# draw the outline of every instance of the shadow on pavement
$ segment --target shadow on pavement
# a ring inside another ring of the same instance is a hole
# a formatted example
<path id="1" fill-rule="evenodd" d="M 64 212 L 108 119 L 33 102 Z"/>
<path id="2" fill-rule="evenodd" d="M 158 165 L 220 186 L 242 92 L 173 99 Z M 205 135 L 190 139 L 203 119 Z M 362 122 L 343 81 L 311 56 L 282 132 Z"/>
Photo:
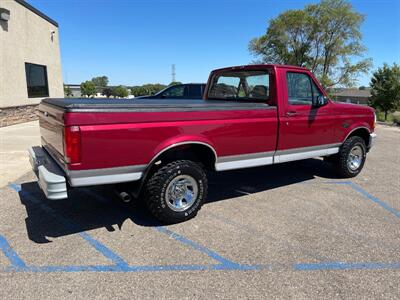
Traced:
<path id="1" fill-rule="evenodd" d="M 23 183 L 19 194 L 20 200 L 27 210 L 26 226 L 29 239 L 37 243 L 46 243 L 50 241 L 46 237 L 59 237 L 103 227 L 109 231 L 115 231 L 115 225 L 119 230 L 127 219 L 140 226 L 161 226 L 147 211 L 141 203 L 137 203 L 126 205 L 119 201 L 111 187 L 96 187 L 70 190 L 68 200 L 53 201 L 47 200 L 36 182 Z M 317 159 L 308 160 L 291 163 L 218 173 L 209 173 L 209 193 L 206 205 L 213 205 L 212 203 L 254 193 L 265 191 L 280 187 L 312 180 L 317 176 L 324 178 L 336 178 L 333 171 L 329 165 Z"/>

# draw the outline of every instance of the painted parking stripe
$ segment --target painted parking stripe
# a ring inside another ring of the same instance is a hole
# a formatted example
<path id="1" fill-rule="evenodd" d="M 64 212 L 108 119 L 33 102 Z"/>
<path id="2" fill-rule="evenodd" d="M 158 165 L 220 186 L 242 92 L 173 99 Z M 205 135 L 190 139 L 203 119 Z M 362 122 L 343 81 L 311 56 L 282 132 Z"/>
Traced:
<path id="1" fill-rule="evenodd" d="M 375 196 L 369 193 L 364 189 L 360 186 L 350 181 L 328 181 L 323 183 L 326 183 L 324 184 L 343 185 L 347 185 L 351 187 L 351 188 L 359 193 L 367 199 L 375 203 L 394 215 L 399 218 L 400 218 L 400 211 L 397 210 L 382 200 Z"/>
<path id="2" fill-rule="evenodd" d="M 355 190 L 361 194 L 366 198 L 372 201 L 391 213 L 395 215 L 398 218 L 400 218 L 400 211 L 397 210 L 392 207 L 385 202 L 374 196 L 369 193 L 358 185 L 352 182 L 350 182 L 349 185 Z"/>
<path id="3" fill-rule="evenodd" d="M 25 263 L 12 248 L 6 239 L 6 238 L 1 235 L 0 236 L 0 249 L 7 258 L 12 266 L 13 267 L 19 270 L 21 269 L 25 269 L 26 268 L 26 264 Z"/>
<path id="4" fill-rule="evenodd" d="M 112 251 L 107 247 L 95 239 L 85 232 L 80 232 L 78 231 L 82 231 L 80 227 L 74 223 L 70 221 L 62 215 L 43 202 L 30 195 L 30 194 L 22 190 L 21 185 L 11 184 L 9 186 L 26 197 L 32 202 L 39 206 L 42 210 L 51 215 L 60 223 L 66 228 L 72 231 L 78 232 L 78 234 L 83 239 L 100 253 L 104 256 L 109 259 L 119 267 L 124 268 L 129 265 L 119 256 Z"/>
<path id="5" fill-rule="evenodd" d="M 221 268 L 227 267 L 229 268 L 240 269 L 242 268 L 247 270 L 250 269 L 256 269 L 257 267 L 255 266 L 241 265 L 225 258 L 213 251 L 205 247 L 174 232 L 165 227 L 161 226 L 157 226 L 159 227 L 154 227 L 160 232 L 166 234 L 170 237 L 201 252 L 207 255 L 211 258 L 221 263 Z"/>
<path id="6" fill-rule="evenodd" d="M 242 265 L 229 260 L 223 257 L 214 251 L 191 240 L 181 235 L 176 233 L 169 229 L 163 226 L 155 226 L 154 229 L 161 233 L 166 234 L 170 237 L 183 244 L 191 247 L 205 254 L 211 258 L 221 263 L 221 265 L 216 265 L 212 266 L 212 269 L 241 269 L 246 270 L 251 269 L 255 269 L 258 267 L 256 266 Z M 89 190 L 84 190 L 84 192 L 92 196 L 100 199 L 104 203 L 108 203 L 111 201 L 102 195 L 99 195 Z M 197 265 L 192 265 L 192 267 L 197 268 Z M 122 213 L 126 213 L 125 209 Z M 190 267 L 188 264 L 186 267 Z"/>
<path id="7" fill-rule="evenodd" d="M 326 263 L 314 263 L 294 264 L 292 269 L 299 271 L 306 271 L 329 270 L 359 270 L 364 269 L 368 270 L 385 269 L 400 269 L 400 262 L 387 263 L 373 262 L 361 262 L 357 263 L 341 262 L 330 262 Z"/>

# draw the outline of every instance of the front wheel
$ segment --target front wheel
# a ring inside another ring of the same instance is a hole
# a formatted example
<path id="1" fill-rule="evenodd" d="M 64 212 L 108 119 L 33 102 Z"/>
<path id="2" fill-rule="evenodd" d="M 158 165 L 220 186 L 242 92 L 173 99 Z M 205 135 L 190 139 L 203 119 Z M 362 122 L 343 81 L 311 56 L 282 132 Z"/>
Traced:
<path id="1" fill-rule="evenodd" d="M 146 185 L 147 193 L 147 206 L 150 212 L 159 220 L 166 223 L 176 223 L 188 220 L 196 215 L 206 198 L 207 194 L 207 178 L 205 172 L 201 166 L 194 162 L 187 160 L 178 160 L 170 163 L 161 168 L 151 176 Z"/>
<path id="2" fill-rule="evenodd" d="M 345 178 L 349 178 L 357 176 L 361 171 L 364 165 L 366 157 L 366 146 L 364 140 L 360 137 L 354 136 L 349 138 L 345 141 L 341 147 L 339 152 L 335 158 L 335 162 L 336 168 L 340 176 Z"/>

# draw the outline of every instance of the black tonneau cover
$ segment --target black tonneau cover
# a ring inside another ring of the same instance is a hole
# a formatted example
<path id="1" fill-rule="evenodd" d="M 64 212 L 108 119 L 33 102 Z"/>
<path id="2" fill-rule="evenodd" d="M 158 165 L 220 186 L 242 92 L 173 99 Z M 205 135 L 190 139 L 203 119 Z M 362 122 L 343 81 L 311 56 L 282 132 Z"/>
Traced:
<path id="1" fill-rule="evenodd" d="M 176 111 L 199 111 L 222 110 L 244 110 L 267 109 L 273 109 L 276 107 L 263 103 L 231 101 L 204 100 L 194 99 L 117 99 L 75 98 L 49 98 L 42 100 L 42 104 L 53 106 L 60 108 L 67 112 L 93 112 L 97 111 L 106 112 L 141 112 Z"/>

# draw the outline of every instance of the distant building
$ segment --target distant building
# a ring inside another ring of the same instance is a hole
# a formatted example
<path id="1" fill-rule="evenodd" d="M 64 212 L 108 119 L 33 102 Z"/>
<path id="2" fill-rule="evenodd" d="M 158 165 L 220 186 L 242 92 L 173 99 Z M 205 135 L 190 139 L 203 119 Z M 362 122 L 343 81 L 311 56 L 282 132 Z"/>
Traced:
<path id="1" fill-rule="evenodd" d="M 342 89 L 338 89 L 333 92 L 333 99 L 337 101 L 342 102 L 358 104 L 367 105 L 370 97 L 371 93 L 369 88 L 361 89 L 362 90 L 355 88 L 344 88 Z"/>
<path id="2" fill-rule="evenodd" d="M 70 90 L 72 94 L 71 96 L 68 97 L 74 98 L 78 98 L 82 97 L 81 92 L 80 85 L 78 84 L 65 84 L 64 87 L 68 87 Z"/>
<path id="3" fill-rule="evenodd" d="M 36 118 L 34 111 L 37 104 L 45 97 L 63 97 L 63 91 L 58 24 L 53 20 L 23 0 L 0 1 L 0 127 Z"/>

